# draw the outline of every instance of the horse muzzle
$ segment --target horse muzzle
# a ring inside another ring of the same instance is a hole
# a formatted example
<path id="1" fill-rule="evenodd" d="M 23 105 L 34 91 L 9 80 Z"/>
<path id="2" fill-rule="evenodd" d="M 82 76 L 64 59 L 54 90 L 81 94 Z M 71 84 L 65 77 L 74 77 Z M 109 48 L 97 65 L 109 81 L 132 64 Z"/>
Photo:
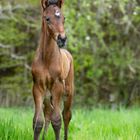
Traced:
<path id="1" fill-rule="evenodd" d="M 61 37 L 61 35 L 58 35 L 57 41 L 57 45 L 61 48 L 65 46 L 66 45 L 67 37 L 65 36 L 66 37 Z"/>

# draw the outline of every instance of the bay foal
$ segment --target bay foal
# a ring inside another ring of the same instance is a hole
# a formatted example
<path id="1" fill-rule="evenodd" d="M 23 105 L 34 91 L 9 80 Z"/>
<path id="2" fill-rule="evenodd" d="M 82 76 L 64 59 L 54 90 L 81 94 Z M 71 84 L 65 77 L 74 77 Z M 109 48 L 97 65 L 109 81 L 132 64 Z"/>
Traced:
<path id="1" fill-rule="evenodd" d="M 50 122 L 51 122 L 55 135 L 56 140 L 59 140 L 60 138 L 61 119 L 60 108 L 61 99 L 64 99 L 63 119 L 64 123 L 64 140 L 67 140 L 68 131 L 68 127 L 71 117 L 71 109 L 73 94 L 74 78 L 73 63 L 73 59 L 70 53 L 66 50 L 61 48 L 65 45 L 67 39 L 65 34 L 64 25 L 64 17 L 61 11 L 61 7 L 64 1 L 62 0 L 41 0 L 42 8 L 42 28 L 40 42 L 36 52 L 35 57 L 32 64 L 33 88 L 33 94 L 35 105 L 35 112 L 33 120 L 34 140 L 39 140 L 40 133 L 44 125 L 43 140 L 44 140 L 44 135 L 48 128 Z"/>

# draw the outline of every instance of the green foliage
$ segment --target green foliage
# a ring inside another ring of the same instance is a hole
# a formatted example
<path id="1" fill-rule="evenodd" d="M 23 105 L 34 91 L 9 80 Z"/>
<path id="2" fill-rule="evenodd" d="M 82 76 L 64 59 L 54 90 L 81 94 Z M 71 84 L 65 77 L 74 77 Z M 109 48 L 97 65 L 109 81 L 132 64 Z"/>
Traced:
<path id="1" fill-rule="evenodd" d="M 136 85 L 140 85 L 140 80 L 139 65 L 140 63 L 138 54 L 140 51 L 139 41 L 140 33 L 138 29 L 139 27 L 139 22 L 136 21 L 135 18 L 140 18 L 138 14 L 139 5 L 136 1 L 132 1 L 128 0 L 124 1 L 118 0 L 120 1 L 87 1 L 78 1 L 80 3 L 70 2 L 70 6 L 68 15 L 66 16 L 68 19 L 66 27 L 72 26 L 68 32 L 70 37 L 69 44 L 69 48 L 74 55 L 76 76 L 76 93 L 79 100 L 75 100 L 78 102 L 91 105 L 92 104 L 108 102 L 112 106 L 113 103 L 129 105 L 134 95 L 139 101 L 139 93 L 140 89 Z M 115 96 L 112 102 L 111 96 Z M 137 87 L 137 90 L 134 89 Z M 66 9 L 68 9 L 66 5 Z M 132 92 L 135 90 L 136 92 Z"/>
<path id="2" fill-rule="evenodd" d="M 140 138 L 139 131 L 140 133 L 140 124 L 139 115 L 140 111 L 139 109 L 135 109 L 129 110 L 120 109 L 120 111 L 114 111 L 97 109 L 91 110 L 86 110 L 82 109 L 84 110 L 76 110 L 73 112 L 73 116 L 69 127 L 69 140 L 79 139 L 82 140 L 114 140 L 118 139 L 125 140 L 139 140 Z M 1 113 L 0 120 L 0 140 L 14 140 L 12 139 L 21 140 L 29 140 L 33 139 L 33 134 L 32 123 L 33 113 L 34 112 L 29 109 L 0 109 L 0 115 Z M 50 124 L 50 126 L 47 135 L 48 140 L 49 139 L 54 139 L 54 134 Z M 62 128 L 61 133 L 61 137 L 62 139 L 63 135 L 64 128 Z"/>
<path id="3" fill-rule="evenodd" d="M 63 10 L 66 18 L 65 28 L 68 38 L 68 44 L 67 48 L 72 54 L 74 58 L 75 68 L 75 104 L 82 105 L 102 105 L 106 104 L 109 106 L 114 107 L 120 105 L 124 105 L 139 104 L 140 100 L 140 55 L 139 57 L 140 49 L 139 41 L 140 35 L 139 26 L 140 20 L 140 3 L 135 0 L 129 1 L 131 0 L 105 0 L 107 1 L 98 0 L 78 1 L 75 0 L 71 1 L 65 1 Z M 9 96 L 13 95 L 13 101 L 9 103 L 6 101 L 6 106 L 19 100 L 18 104 L 22 102 L 29 104 L 31 96 L 31 84 L 32 82 L 29 67 L 32 61 L 33 55 L 38 43 L 41 24 L 40 19 L 41 14 L 40 9 L 40 2 L 37 0 L 28 0 L 24 1 L 20 0 L 13 0 L 9 3 L 3 0 L 0 3 L 2 8 L 2 12 L 0 20 L 0 42 L 5 46 L 0 48 L 0 75 L 1 88 L 0 92 L 3 98 L 2 99 L 7 101 Z M 1 101 L 1 103 L 5 105 L 5 103 Z"/>

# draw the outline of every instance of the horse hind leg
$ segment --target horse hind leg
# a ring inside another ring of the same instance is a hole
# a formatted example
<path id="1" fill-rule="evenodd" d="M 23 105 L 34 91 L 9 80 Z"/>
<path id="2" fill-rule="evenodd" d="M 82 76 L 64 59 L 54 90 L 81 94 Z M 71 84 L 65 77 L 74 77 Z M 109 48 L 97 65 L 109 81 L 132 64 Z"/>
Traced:
<path id="1" fill-rule="evenodd" d="M 68 138 L 68 128 L 72 115 L 71 109 L 73 97 L 74 91 L 74 74 L 73 63 L 72 61 L 69 73 L 67 78 L 65 82 L 65 86 L 64 84 L 65 89 L 63 90 L 65 90 L 64 97 L 64 108 L 62 113 L 63 117 L 64 125 L 64 140 L 67 140 Z"/>
<path id="2" fill-rule="evenodd" d="M 70 95 L 66 97 L 65 96 L 64 104 L 64 108 L 62 113 L 64 124 L 64 140 L 67 140 L 68 138 L 68 128 L 72 115 L 71 110 L 72 100 L 72 96 Z"/>

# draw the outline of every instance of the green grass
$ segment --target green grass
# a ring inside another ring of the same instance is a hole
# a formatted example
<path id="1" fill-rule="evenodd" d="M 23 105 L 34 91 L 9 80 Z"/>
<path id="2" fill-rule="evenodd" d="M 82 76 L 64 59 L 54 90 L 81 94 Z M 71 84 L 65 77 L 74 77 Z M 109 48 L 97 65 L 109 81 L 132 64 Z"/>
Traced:
<path id="1" fill-rule="evenodd" d="M 128 110 L 121 109 L 120 111 L 114 111 L 108 110 L 96 109 L 92 111 L 83 110 L 81 109 L 82 110 L 77 110 L 73 111 L 73 117 L 70 125 L 69 140 L 140 140 L 140 109 L 136 109 Z M 0 109 L 0 140 L 31 140 L 33 139 L 32 132 L 32 123 L 33 111 L 30 109 Z M 50 125 L 49 130 L 47 136 L 48 140 L 54 140 L 54 135 L 51 127 Z M 63 137 L 63 129 L 61 132 L 61 137 Z"/>

